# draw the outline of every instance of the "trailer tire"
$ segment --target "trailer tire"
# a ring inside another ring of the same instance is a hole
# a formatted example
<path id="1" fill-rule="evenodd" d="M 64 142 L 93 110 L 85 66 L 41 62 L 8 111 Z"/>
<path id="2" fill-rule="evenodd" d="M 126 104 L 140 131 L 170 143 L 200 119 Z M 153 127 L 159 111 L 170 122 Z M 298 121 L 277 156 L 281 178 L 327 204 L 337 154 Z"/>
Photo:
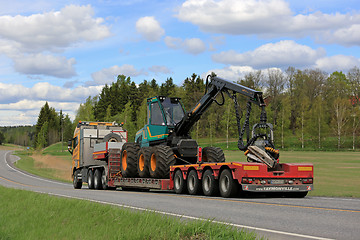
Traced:
<path id="1" fill-rule="evenodd" d="M 105 142 L 122 142 L 121 136 L 117 135 L 119 134 L 112 133 L 108 133 L 110 134 L 105 135 L 102 141 Z"/>
<path id="2" fill-rule="evenodd" d="M 82 180 L 78 178 L 79 170 L 76 170 L 73 174 L 73 183 L 74 189 L 81 189 L 82 187 Z"/>
<path id="3" fill-rule="evenodd" d="M 101 185 L 103 190 L 105 190 L 109 189 L 108 185 L 107 181 L 108 182 L 105 169 L 104 168 L 101 172 Z"/>
<path id="4" fill-rule="evenodd" d="M 202 188 L 204 195 L 209 196 L 213 196 L 218 194 L 219 190 L 219 185 L 218 180 L 216 180 L 211 169 L 207 169 L 204 173 L 202 179 Z"/>
<path id="5" fill-rule="evenodd" d="M 190 170 L 190 171 L 187 178 L 187 189 L 189 194 L 192 195 L 196 195 L 200 194 L 201 187 L 201 183 L 198 177 L 196 170 Z"/>
<path id="6" fill-rule="evenodd" d="M 96 170 L 95 168 L 94 179 L 94 188 L 98 190 L 101 190 L 102 188 L 102 176 L 101 169 L 97 168 Z"/>
<path id="7" fill-rule="evenodd" d="M 150 175 L 153 178 L 161 178 L 159 179 L 169 178 L 170 174 L 170 166 L 171 166 L 175 164 L 175 159 L 173 151 L 169 146 L 161 145 L 157 145 L 159 146 L 152 147 L 150 159 L 149 169 Z"/>
<path id="8" fill-rule="evenodd" d="M 183 177 L 182 171 L 181 170 L 177 170 L 174 175 L 174 189 L 177 194 L 182 194 L 186 192 L 186 182 Z"/>
<path id="9" fill-rule="evenodd" d="M 121 157 L 121 172 L 123 177 L 136 177 L 138 176 L 137 169 L 137 159 L 138 153 L 140 148 L 138 144 L 134 143 L 125 143 L 122 148 Z"/>
<path id="10" fill-rule="evenodd" d="M 206 147 L 202 150 L 203 152 L 202 157 L 204 162 L 225 162 L 225 157 L 222 149 L 218 147 Z"/>
<path id="11" fill-rule="evenodd" d="M 94 173 L 90 168 L 88 171 L 88 177 L 87 175 L 88 179 L 87 181 L 88 183 L 88 188 L 90 189 L 94 189 Z"/>
<path id="12" fill-rule="evenodd" d="M 238 183 L 233 179 L 231 171 L 228 169 L 226 169 L 222 171 L 220 175 L 219 184 L 220 195 L 225 198 L 233 197 L 238 191 L 238 187 L 239 187 Z"/>
<path id="13" fill-rule="evenodd" d="M 138 174 L 141 178 L 145 178 L 150 176 L 149 169 L 149 165 L 151 154 L 151 148 L 149 147 L 144 147 L 140 149 L 137 160 L 137 168 Z"/>

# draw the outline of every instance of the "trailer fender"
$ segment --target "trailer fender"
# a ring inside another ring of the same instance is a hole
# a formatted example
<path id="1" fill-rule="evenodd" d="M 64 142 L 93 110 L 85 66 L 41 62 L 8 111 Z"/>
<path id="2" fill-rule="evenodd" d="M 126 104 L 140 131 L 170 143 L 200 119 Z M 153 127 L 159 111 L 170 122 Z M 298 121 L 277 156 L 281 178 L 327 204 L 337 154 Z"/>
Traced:
<path id="1" fill-rule="evenodd" d="M 229 169 L 231 173 L 234 180 L 235 180 L 240 184 L 239 178 L 238 180 L 235 173 L 235 170 L 237 169 L 232 169 L 228 166 L 227 165 L 223 165 L 217 173 L 217 179 L 218 179 L 222 171 L 226 170 L 224 169 Z"/>

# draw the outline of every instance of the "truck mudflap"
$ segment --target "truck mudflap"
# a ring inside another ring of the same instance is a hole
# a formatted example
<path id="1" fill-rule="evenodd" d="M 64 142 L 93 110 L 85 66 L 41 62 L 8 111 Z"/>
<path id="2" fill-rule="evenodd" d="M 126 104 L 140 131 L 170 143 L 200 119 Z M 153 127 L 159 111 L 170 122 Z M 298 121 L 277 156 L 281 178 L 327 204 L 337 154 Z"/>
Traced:
<path id="1" fill-rule="evenodd" d="M 242 184 L 242 189 L 243 191 L 254 192 L 307 192 L 313 190 L 313 184 L 307 184 L 291 186 L 287 185 L 275 185 L 277 186 L 269 185 L 262 185 L 246 184 Z"/>

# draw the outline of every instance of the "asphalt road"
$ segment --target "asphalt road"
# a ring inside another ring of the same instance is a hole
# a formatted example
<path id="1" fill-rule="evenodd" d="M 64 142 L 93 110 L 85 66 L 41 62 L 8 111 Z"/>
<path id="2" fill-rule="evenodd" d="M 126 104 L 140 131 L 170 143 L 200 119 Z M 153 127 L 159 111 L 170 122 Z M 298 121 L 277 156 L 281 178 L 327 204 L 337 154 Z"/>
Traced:
<path id="1" fill-rule="evenodd" d="M 12 163 L 17 160 L 17 156 L 12 156 L 10 151 L 0 151 L 0 184 L 6 187 L 28 190 L 60 196 L 83 199 L 116 205 L 137 210 L 153 210 L 167 215 L 189 219 L 213 219 L 218 222 L 231 224 L 236 227 L 243 228 L 270 239 L 360 239 L 360 199 L 313 197 L 307 197 L 303 199 L 269 198 L 255 197 L 224 199 L 226 198 L 182 195 L 178 195 L 170 192 L 142 192 L 89 190 L 86 186 L 79 190 L 73 189 L 72 184 L 62 183 L 37 177 L 21 171 L 13 167 Z"/>

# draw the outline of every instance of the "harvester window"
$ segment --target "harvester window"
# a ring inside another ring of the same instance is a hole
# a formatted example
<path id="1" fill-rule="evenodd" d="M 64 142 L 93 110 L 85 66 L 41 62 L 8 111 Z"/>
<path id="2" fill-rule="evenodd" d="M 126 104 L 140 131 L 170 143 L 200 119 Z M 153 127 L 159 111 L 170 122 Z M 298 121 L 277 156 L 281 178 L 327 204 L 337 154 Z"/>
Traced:
<path id="1" fill-rule="evenodd" d="M 165 125 L 163 118 L 163 114 L 162 113 L 159 105 L 158 102 L 156 102 L 151 104 L 151 124 L 154 125 Z"/>
<path id="2" fill-rule="evenodd" d="M 162 103 L 163 106 L 165 111 L 167 123 L 168 126 L 174 126 L 180 121 L 181 121 L 184 116 L 184 111 L 180 102 L 178 101 L 171 101 L 171 99 L 167 98 Z"/>

